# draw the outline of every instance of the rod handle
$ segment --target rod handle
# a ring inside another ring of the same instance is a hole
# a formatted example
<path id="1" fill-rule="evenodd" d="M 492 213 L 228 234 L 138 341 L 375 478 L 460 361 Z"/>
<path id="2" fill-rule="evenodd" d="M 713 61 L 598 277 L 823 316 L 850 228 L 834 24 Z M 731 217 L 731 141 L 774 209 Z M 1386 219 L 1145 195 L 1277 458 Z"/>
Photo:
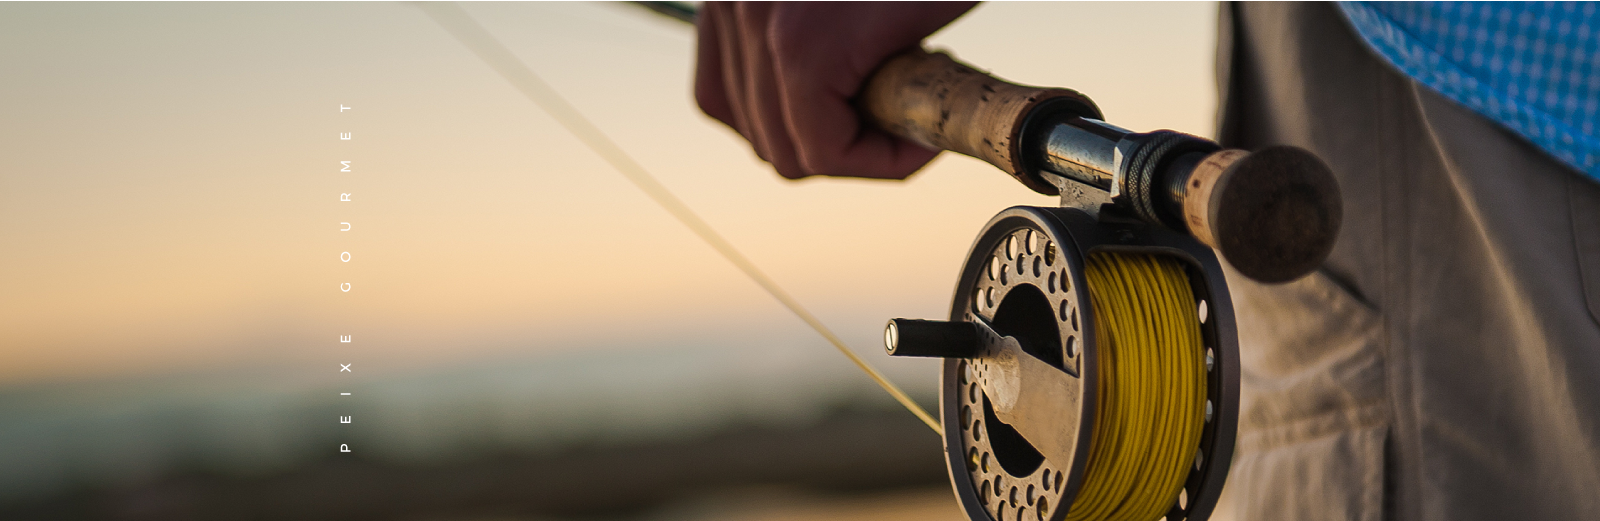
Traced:
<path id="1" fill-rule="evenodd" d="M 1054 100 L 1083 117 L 1101 119 L 1099 109 L 1086 97 L 1070 89 L 1033 87 L 1010 83 L 984 73 L 941 52 L 931 53 L 919 48 L 891 58 L 878 68 L 867 81 L 858 103 L 859 110 L 881 129 L 931 148 L 956 152 L 986 161 L 1016 178 L 1034 191 L 1048 195 L 1058 195 L 1057 187 L 1039 177 L 1037 170 L 1026 163 L 1021 134 L 1034 110 L 1042 102 Z"/>

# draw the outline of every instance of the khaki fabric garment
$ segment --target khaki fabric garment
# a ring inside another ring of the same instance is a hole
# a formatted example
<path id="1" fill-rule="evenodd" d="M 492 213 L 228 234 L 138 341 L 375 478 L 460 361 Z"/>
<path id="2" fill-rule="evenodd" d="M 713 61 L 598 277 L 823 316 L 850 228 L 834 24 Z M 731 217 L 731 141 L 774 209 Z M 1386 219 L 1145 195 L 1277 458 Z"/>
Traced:
<path id="1" fill-rule="evenodd" d="M 1238 451 L 1217 518 L 1259 520 L 1407 520 L 1600 519 L 1600 186 L 1489 121 L 1404 77 L 1363 46 L 1333 3 L 1225 3 L 1220 28 L 1221 142 L 1248 150 L 1272 144 L 1305 146 L 1330 163 L 1345 195 L 1345 218 L 1338 243 L 1323 271 L 1283 286 L 1262 286 L 1229 274 L 1241 333 L 1242 395 Z"/>

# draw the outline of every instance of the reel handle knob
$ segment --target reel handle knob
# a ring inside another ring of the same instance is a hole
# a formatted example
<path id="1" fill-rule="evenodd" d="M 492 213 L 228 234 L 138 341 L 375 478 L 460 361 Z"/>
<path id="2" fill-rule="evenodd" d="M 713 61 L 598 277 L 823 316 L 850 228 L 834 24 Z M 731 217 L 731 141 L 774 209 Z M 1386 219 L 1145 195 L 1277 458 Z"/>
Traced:
<path id="1" fill-rule="evenodd" d="M 902 356 L 954 358 L 972 358 L 980 348 L 978 330 L 974 323 L 896 318 L 889 321 L 885 330 L 885 348 L 890 356 Z"/>

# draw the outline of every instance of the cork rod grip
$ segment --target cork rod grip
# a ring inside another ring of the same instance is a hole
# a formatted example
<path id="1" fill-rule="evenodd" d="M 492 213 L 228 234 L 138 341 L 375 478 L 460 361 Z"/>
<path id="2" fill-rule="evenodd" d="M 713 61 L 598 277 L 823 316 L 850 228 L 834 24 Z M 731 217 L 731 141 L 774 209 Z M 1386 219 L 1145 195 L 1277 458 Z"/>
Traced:
<path id="1" fill-rule="evenodd" d="M 1073 98 L 1099 116 L 1092 102 L 1076 92 L 1065 89 L 1028 87 L 1003 81 L 955 60 L 945 53 L 930 53 L 919 48 L 889 59 L 868 79 L 858 106 L 870 120 L 886 131 L 929 147 L 956 152 L 981 159 L 1012 175 L 1035 191 L 1052 195 L 1057 193 L 1056 187 L 1040 180 L 1024 164 L 1020 138 L 1028 115 L 1043 101 L 1064 97 Z"/>

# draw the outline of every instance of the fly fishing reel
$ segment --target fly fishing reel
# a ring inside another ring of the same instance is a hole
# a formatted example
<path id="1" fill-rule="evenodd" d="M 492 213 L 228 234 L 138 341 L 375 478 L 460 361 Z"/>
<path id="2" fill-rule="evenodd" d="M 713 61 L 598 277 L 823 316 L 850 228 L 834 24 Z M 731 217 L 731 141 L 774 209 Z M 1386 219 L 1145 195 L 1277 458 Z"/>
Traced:
<path id="1" fill-rule="evenodd" d="M 944 356 L 940 408 L 948 469 L 962 509 L 974 520 L 1147 519 L 1206 519 L 1215 504 L 1231 459 L 1238 405 L 1237 347 L 1230 301 L 1219 263 L 1209 249 L 1177 233 L 1135 222 L 1107 223 L 1075 208 L 1016 207 L 995 216 L 980 234 L 962 270 L 948 322 L 894 319 L 886 330 L 886 344 L 894 356 Z M 1078 515 L 1074 500 L 1091 499 L 1099 511 Z M 1136 429 L 1158 430 L 1141 437 Z M 1138 337 L 1151 332 L 1161 341 Z"/>
<path id="2" fill-rule="evenodd" d="M 1329 252 L 1341 218 L 1338 188 L 1325 164 L 1303 149 L 1276 147 L 1254 152 L 1225 150 L 1209 140 L 1169 131 L 1134 133 L 1105 123 L 1094 103 L 1073 91 L 1018 86 L 984 75 L 943 55 L 916 51 L 890 60 L 870 78 L 862 100 L 864 111 L 887 131 L 928 145 L 985 159 L 1037 191 L 1061 196 L 1061 208 L 1013 207 L 994 217 L 978 236 L 962 269 L 947 321 L 891 319 L 884 342 L 891 356 L 944 357 L 939 407 L 947 466 L 960 506 L 972 520 L 1202 520 L 1209 517 L 1223 486 L 1232 456 L 1238 416 L 1239 370 L 1234 315 L 1218 252 L 1242 274 L 1267 283 L 1293 280 L 1316 268 Z"/>

